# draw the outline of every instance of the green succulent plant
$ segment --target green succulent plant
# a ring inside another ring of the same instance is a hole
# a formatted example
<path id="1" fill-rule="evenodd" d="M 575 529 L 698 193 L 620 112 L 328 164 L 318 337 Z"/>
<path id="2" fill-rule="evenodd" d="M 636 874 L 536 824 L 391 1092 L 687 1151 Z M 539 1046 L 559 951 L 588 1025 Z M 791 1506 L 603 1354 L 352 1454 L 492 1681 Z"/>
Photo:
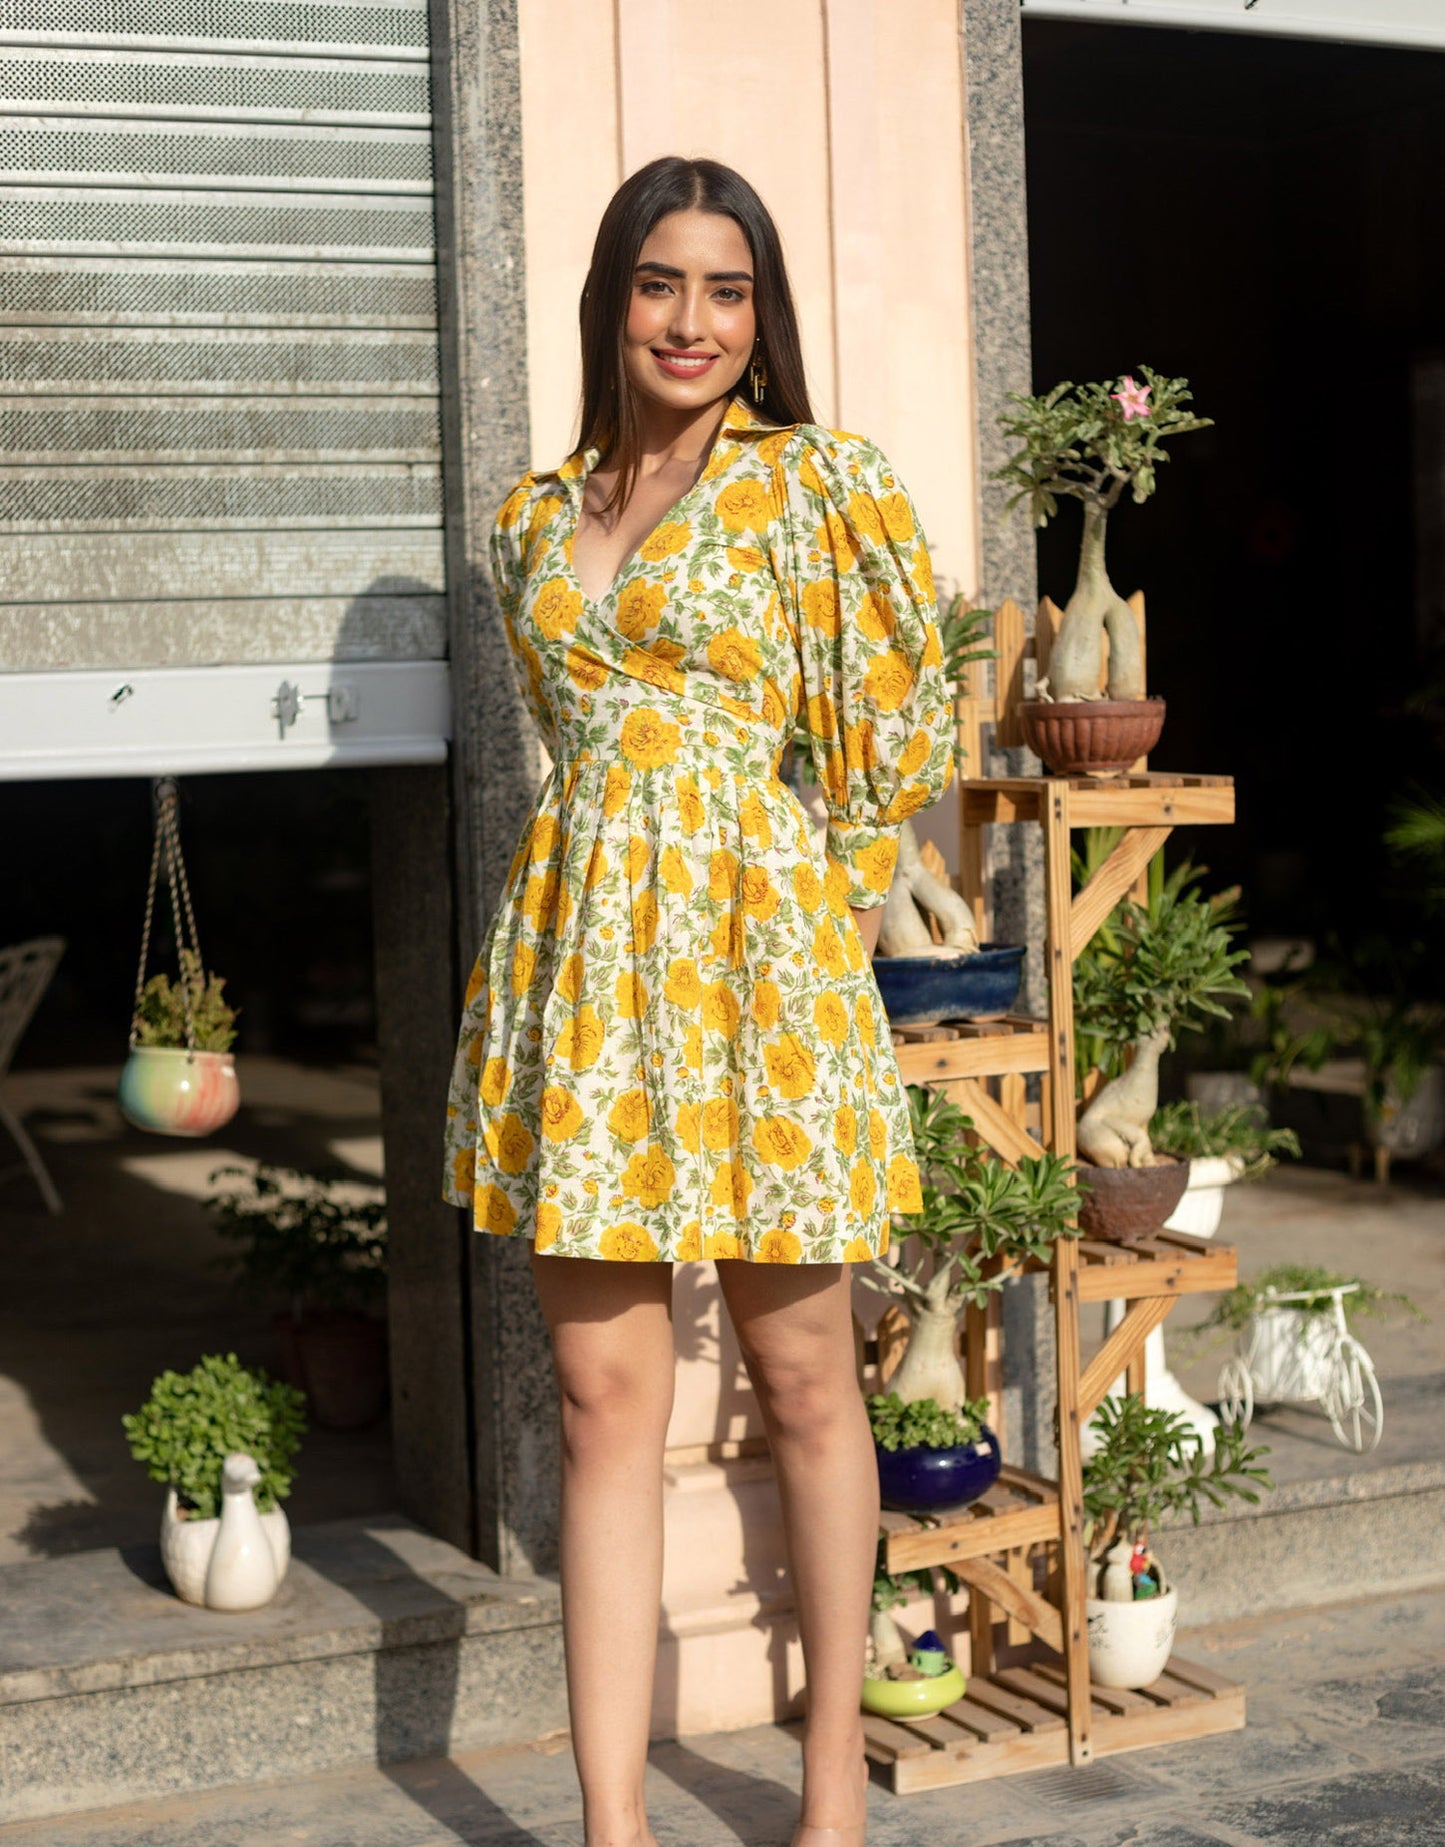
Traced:
<path id="1" fill-rule="evenodd" d="M 215 1518 L 220 1514 L 223 1458 L 236 1450 L 251 1455 L 262 1474 L 254 1495 L 260 1512 L 270 1511 L 290 1492 L 293 1476 L 291 1464 L 304 1430 L 304 1394 L 260 1369 L 245 1368 L 234 1353 L 204 1356 L 187 1374 L 165 1371 L 154 1380 L 149 1396 L 138 1411 L 121 1416 L 132 1456 L 144 1465 L 152 1480 L 175 1489 L 180 1507 L 193 1519 Z"/>

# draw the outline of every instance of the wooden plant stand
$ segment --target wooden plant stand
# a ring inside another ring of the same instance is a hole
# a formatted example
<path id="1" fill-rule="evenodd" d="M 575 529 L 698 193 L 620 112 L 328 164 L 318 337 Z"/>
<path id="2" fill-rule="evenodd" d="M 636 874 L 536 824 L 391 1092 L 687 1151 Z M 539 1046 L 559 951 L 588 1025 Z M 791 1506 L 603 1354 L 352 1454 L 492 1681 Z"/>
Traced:
<path id="1" fill-rule="evenodd" d="M 946 1565 L 968 1585 L 968 1683 L 964 1699 L 932 1718 L 899 1722 L 864 1716 L 869 1756 L 888 1767 L 895 1792 L 934 1788 L 1237 1729 L 1244 1724 L 1243 1688 L 1175 1655 L 1160 1680 L 1141 1692 L 1118 1692 L 1089 1684 L 1080 1432 L 1122 1372 L 1132 1390 L 1144 1389 L 1144 1343 L 1182 1294 L 1229 1289 L 1237 1280 L 1236 1252 L 1228 1246 L 1167 1232 L 1130 1249 L 1089 1240 L 1061 1239 L 1048 1266 L 1056 1336 L 1059 1474 L 1055 1482 L 1009 1466 L 979 1503 L 935 1517 L 885 1513 L 882 1523 L 890 1571 Z M 962 887 L 985 937 L 983 828 L 1004 824 L 1038 825 L 1044 833 L 1048 1015 L 892 1032 L 904 1083 L 936 1084 L 972 1118 L 977 1135 L 1007 1163 L 1050 1150 L 1071 1158 L 1077 1151 L 1072 966 L 1124 894 L 1139 889 L 1149 862 L 1176 824 L 1226 824 L 1234 818 L 1234 790 L 1228 777 L 1150 774 L 1142 764 L 1130 775 L 1107 779 L 1040 777 L 967 781 L 962 788 Z M 992 721 L 1000 743 L 1021 742 L 1012 708 L 1022 694 L 1023 619 L 1010 603 L 995 616 L 999 697 L 986 694 L 978 667 L 959 707 L 960 732 L 976 763 L 983 722 Z M 965 1375 L 969 1397 L 989 1397 L 992 1425 L 1002 1438 L 1002 1325 L 997 1293 L 986 1308 L 965 1310 Z M 1071 846 L 1075 828 L 1121 827 L 1119 843 L 1082 890 L 1072 891 Z M 1086 1367 L 1080 1357 L 1079 1305 L 1111 1298 L 1127 1301 L 1124 1318 Z M 1038 632 L 1051 637 L 1058 613 L 1045 604 Z M 1028 1101 L 1029 1077 L 1038 1079 L 1038 1104 Z M 880 1355 L 885 1357 L 891 1330 L 880 1328 Z"/>

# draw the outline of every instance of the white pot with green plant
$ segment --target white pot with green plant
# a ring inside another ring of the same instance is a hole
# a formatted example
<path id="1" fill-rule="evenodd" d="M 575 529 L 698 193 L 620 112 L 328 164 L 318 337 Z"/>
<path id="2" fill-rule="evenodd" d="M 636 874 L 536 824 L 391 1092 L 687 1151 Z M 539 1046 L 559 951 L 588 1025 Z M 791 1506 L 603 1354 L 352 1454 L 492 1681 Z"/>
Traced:
<path id="1" fill-rule="evenodd" d="M 1149 1131 L 1159 1106 L 1159 1061 L 1181 1031 L 1196 1029 L 1207 1018 L 1228 1016 L 1227 1001 L 1249 993 L 1235 968 L 1248 954 L 1231 946 L 1238 892 L 1206 896 L 1195 889 L 1202 873 L 1186 861 L 1166 876 L 1160 855 L 1150 865 L 1147 903 L 1124 899 L 1074 963 L 1074 1004 L 1080 1087 L 1095 1068 L 1107 1077 L 1079 1116 L 1077 1138 L 1080 1156 L 1081 1222 L 1089 1236 L 1127 1242 L 1157 1233 L 1177 1206 L 1187 1184 L 1188 1166 L 1154 1147 Z M 1109 853 L 1117 830 L 1092 830 L 1078 869 L 1085 878 Z"/>
<path id="2" fill-rule="evenodd" d="M 1184 1418 L 1147 1406 L 1137 1393 L 1106 1399 L 1099 1412 L 1102 1440 L 1083 1466 L 1084 1541 L 1088 1553 L 1086 1615 L 1091 1680 L 1105 1687 L 1136 1690 L 1155 1682 L 1168 1664 L 1178 1620 L 1178 1596 L 1152 1549 L 1152 1537 L 1166 1517 L 1186 1512 L 1197 1525 L 1204 1503 L 1221 1507 L 1231 1497 L 1254 1503 L 1271 1483 L 1259 1460 L 1268 1450 L 1246 1446 L 1242 1427 L 1223 1426 L 1207 1451 Z"/>
<path id="3" fill-rule="evenodd" d="M 215 1215 L 219 1232 L 234 1248 L 235 1276 L 254 1298 L 276 1304 L 274 1319 L 291 1383 L 306 1391 L 311 1421 L 322 1428 L 343 1430 L 365 1428 L 382 1416 L 388 1396 L 387 1281 L 387 1210 L 385 1185 L 258 1162 L 247 1166 L 228 1165 L 212 1171 L 206 1204 Z"/>
<path id="4" fill-rule="evenodd" d="M 280 1502 L 291 1490 L 293 1458 L 304 1428 L 304 1394 L 229 1355 L 207 1355 L 186 1375 L 168 1371 L 158 1376 L 144 1405 L 121 1419 L 132 1454 L 166 1490 L 160 1537 L 162 1562 L 180 1599 L 227 1612 L 255 1608 L 269 1601 L 284 1578 L 291 1558 L 289 1526 Z"/>
<path id="5" fill-rule="evenodd" d="M 1182 408 L 1191 398 L 1186 379 L 1167 378 L 1143 366 L 1139 382 L 1131 375 L 1101 383 L 1061 383 L 1042 396 L 1009 395 L 1018 410 L 998 416 L 1005 433 L 1021 445 L 994 475 L 1015 488 L 1010 507 L 1026 501 L 1033 526 L 1041 528 L 1056 514 L 1061 496 L 1082 502 L 1083 522 L 1077 577 L 1052 648 L 1046 677 L 1019 710 L 1027 742 L 1055 774 L 1114 773 L 1126 769 L 1156 743 L 1164 721 L 1164 700 L 1147 696 L 1141 634 L 1132 610 L 1111 584 L 1104 559 L 1108 516 L 1126 491 L 1140 504 L 1154 492 L 1158 468 L 1168 457 L 1164 442 L 1210 423 Z"/>
<path id="6" fill-rule="evenodd" d="M 130 1051 L 119 1082 L 118 1099 L 121 1112 L 132 1125 L 150 1132 L 189 1137 L 207 1136 L 232 1118 L 240 1103 L 239 1085 L 231 1050 L 235 1040 L 236 1011 L 223 998 L 224 979 L 206 971 L 193 951 L 180 951 L 181 974 L 174 984 L 165 973 L 154 975 L 141 989 L 132 1026 Z"/>

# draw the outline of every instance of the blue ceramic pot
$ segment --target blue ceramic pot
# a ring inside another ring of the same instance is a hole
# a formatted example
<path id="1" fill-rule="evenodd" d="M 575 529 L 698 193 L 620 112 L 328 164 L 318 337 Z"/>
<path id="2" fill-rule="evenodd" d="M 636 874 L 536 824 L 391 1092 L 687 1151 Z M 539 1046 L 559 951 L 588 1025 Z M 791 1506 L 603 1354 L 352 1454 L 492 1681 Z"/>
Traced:
<path id="1" fill-rule="evenodd" d="M 921 1512 L 966 1505 L 980 1497 L 998 1478 L 1002 1459 L 997 1438 L 986 1424 L 973 1444 L 941 1449 L 918 1447 L 890 1451 L 875 1445 L 879 1473 L 882 1505 L 898 1511 Z"/>
<path id="2" fill-rule="evenodd" d="M 929 957 L 878 957 L 871 963 L 889 1020 L 894 1025 L 931 1025 L 947 1019 L 991 1018 L 1009 1013 L 1015 1004 L 1021 984 L 1025 946 L 982 945 L 976 954 L 956 963 Z"/>

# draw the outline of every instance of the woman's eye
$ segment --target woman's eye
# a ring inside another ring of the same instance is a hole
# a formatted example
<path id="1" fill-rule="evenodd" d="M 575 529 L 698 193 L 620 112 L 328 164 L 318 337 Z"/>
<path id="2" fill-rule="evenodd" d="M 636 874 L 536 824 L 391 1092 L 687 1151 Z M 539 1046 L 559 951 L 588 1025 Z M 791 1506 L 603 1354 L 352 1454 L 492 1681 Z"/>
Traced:
<path id="1" fill-rule="evenodd" d="M 730 303 L 737 302 L 743 299 L 741 291 L 730 287 L 726 287 L 716 291 L 719 299 L 725 299 Z"/>
<path id="2" fill-rule="evenodd" d="M 640 291 L 644 294 L 648 294 L 654 291 L 666 291 L 669 285 L 662 279 L 654 278 L 643 281 L 640 285 Z"/>

